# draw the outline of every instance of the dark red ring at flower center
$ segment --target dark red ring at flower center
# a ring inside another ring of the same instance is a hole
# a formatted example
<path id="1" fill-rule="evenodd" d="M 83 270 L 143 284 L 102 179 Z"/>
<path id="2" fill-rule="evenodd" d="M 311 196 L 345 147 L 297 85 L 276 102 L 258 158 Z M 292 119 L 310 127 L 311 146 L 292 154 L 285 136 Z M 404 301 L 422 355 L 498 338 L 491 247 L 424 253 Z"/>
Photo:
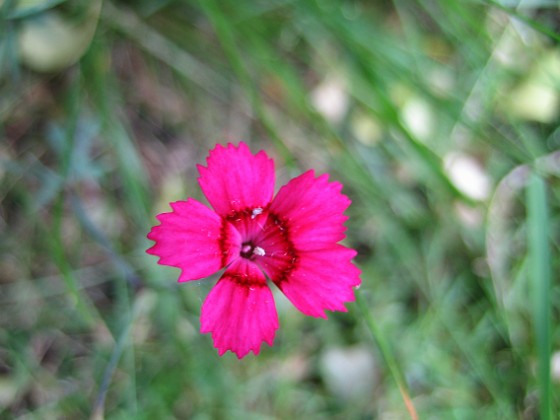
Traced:
<path id="1" fill-rule="evenodd" d="M 235 273 L 228 274 L 229 281 L 230 280 L 238 284 L 246 287 L 246 291 L 248 292 L 250 288 L 255 288 L 266 287 L 266 282 L 262 279 L 256 279 L 246 275 L 242 274 Z"/>
<path id="2" fill-rule="evenodd" d="M 284 252 L 282 253 L 281 257 L 277 257 L 277 265 L 282 267 L 280 270 L 275 270 L 276 274 L 272 280 L 277 286 L 281 288 L 281 283 L 287 280 L 292 271 L 296 269 L 299 262 L 299 258 L 298 253 L 290 237 L 289 223 L 277 214 L 272 212 L 268 214 L 267 228 L 274 231 L 271 233 L 280 237 L 285 246 Z M 273 254 L 269 258 L 275 258 Z"/>
<path id="3" fill-rule="evenodd" d="M 227 225 L 230 224 L 246 232 L 252 231 L 250 238 L 244 237 L 245 241 L 241 244 L 238 256 L 254 262 L 257 257 L 262 257 L 260 264 L 262 269 L 270 276 L 272 281 L 280 288 L 282 283 L 288 280 L 291 273 L 297 268 L 299 261 L 299 254 L 290 237 L 290 222 L 273 212 L 267 212 L 267 205 L 264 209 L 259 207 L 255 209 L 248 208 L 231 212 L 222 219 L 222 226 L 219 243 L 222 254 L 222 267 L 226 266 L 230 250 L 230 245 L 227 236 Z M 259 223 L 256 231 L 252 229 L 253 223 Z M 256 220 L 262 213 L 267 219 Z"/>
<path id="4" fill-rule="evenodd" d="M 258 207 L 252 208 L 246 208 L 238 210 L 231 210 L 224 218 L 231 223 L 240 222 L 247 219 L 252 220 L 256 217 L 266 212 L 268 206 L 262 207 Z"/>
<path id="5" fill-rule="evenodd" d="M 225 267 L 227 263 L 228 259 L 229 250 L 226 244 L 227 243 L 226 239 L 227 233 L 227 227 L 228 223 L 226 219 L 222 219 L 221 227 L 220 228 L 219 245 L 221 253 L 221 267 Z"/>

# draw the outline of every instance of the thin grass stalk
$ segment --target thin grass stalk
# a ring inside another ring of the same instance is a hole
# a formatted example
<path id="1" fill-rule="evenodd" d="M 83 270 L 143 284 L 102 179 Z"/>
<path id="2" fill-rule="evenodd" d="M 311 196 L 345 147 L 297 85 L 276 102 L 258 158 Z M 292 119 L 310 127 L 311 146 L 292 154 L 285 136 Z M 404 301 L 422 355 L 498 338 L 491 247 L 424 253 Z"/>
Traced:
<path id="1" fill-rule="evenodd" d="M 370 332 L 389 371 L 398 388 L 407 410 L 412 420 L 418 420 L 418 415 L 409 393 L 404 377 L 394 356 L 389 344 L 381 330 L 374 320 L 362 295 L 359 289 L 355 291 L 357 305 L 365 322 L 367 327 Z"/>
<path id="2" fill-rule="evenodd" d="M 134 322 L 135 314 L 132 310 L 127 317 L 122 328 L 122 330 L 115 345 L 109 361 L 105 369 L 94 405 L 90 417 L 91 420 L 101 420 L 104 418 L 105 402 L 107 394 L 113 375 L 124 352 L 128 344 L 130 344 L 128 340 L 130 331 Z"/>
<path id="3" fill-rule="evenodd" d="M 502 4 L 498 1 L 492 0 L 487 0 L 488 4 L 508 14 L 514 18 L 524 23 L 536 31 L 540 32 L 542 34 L 547 36 L 556 42 L 560 42 L 560 35 L 552 29 L 525 15 L 519 12 L 519 6 L 514 8 Z"/>
<path id="4" fill-rule="evenodd" d="M 548 236 L 550 230 L 546 194 L 546 185 L 542 177 L 536 173 L 532 173 L 527 190 L 528 241 L 530 265 L 529 273 L 533 296 L 534 323 L 538 360 L 537 378 L 540 392 L 540 419 L 547 420 L 552 418 L 551 374 L 550 370 L 551 350 L 551 260 Z"/>
<path id="5" fill-rule="evenodd" d="M 216 2 L 212 0 L 206 0 L 198 2 L 215 30 L 215 32 L 226 55 L 230 65 L 249 101 L 258 119 L 277 148 L 277 150 L 287 164 L 292 164 L 293 160 L 293 156 L 286 146 L 267 113 L 262 98 L 258 92 L 254 80 L 244 64 L 244 60 L 236 41 L 236 36 L 230 22 L 224 14 L 222 10 Z"/>

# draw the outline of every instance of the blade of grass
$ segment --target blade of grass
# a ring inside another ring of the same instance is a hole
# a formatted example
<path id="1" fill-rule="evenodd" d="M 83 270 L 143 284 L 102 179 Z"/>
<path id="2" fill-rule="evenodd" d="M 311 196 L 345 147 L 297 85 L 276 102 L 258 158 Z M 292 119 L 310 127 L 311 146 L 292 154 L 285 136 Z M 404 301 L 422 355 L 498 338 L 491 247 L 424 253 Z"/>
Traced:
<path id="1" fill-rule="evenodd" d="M 363 319 L 375 342 L 389 371 L 397 386 L 404 402 L 407 410 L 412 420 L 418 420 L 418 415 L 409 393 L 404 377 L 390 347 L 381 330 L 373 318 L 365 301 L 361 294 L 360 290 L 355 290 L 356 302 Z"/>
<path id="2" fill-rule="evenodd" d="M 200 6 L 206 14 L 214 27 L 217 36 L 242 87 L 245 91 L 252 106 L 259 120 L 264 127 L 267 133 L 276 146 L 279 153 L 285 161 L 287 165 L 293 164 L 293 157 L 289 149 L 287 148 L 266 112 L 262 99 L 258 93 L 254 81 L 244 65 L 240 51 L 235 39 L 235 32 L 230 21 L 215 1 L 211 0 L 199 2 Z"/>
<path id="3" fill-rule="evenodd" d="M 15 9 L 8 14 L 7 19 L 20 19 L 30 17 L 42 13 L 59 5 L 66 2 L 68 0 L 46 0 L 44 2 L 27 6 L 20 7 Z"/>
<path id="4" fill-rule="evenodd" d="M 8 0 L 0 5 L 0 21 L 3 21 L 0 27 L 0 79 L 5 74 L 11 78 L 12 83 L 20 81 L 21 76 L 19 67 L 18 50 L 18 42 L 17 38 L 16 25 L 8 20 L 7 16 L 11 11 L 14 4 L 13 0 Z M 0 116 L 3 112 L 3 106 L 0 109 Z M 3 105 L 3 100 L 0 105 Z"/>
<path id="5" fill-rule="evenodd" d="M 121 103 L 115 78 L 107 72 L 100 69 L 108 58 L 101 45 L 94 43 L 82 61 L 81 70 L 81 87 L 91 94 L 92 101 L 98 114 L 101 125 L 101 132 L 107 140 L 107 146 L 115 156 L 117 164 L 117 171 L 122 181 L 125 199 L 121 201 L 138 227 L 143 231 L 147 229 L 151 221 L 149 207 L 150 200 L 148 190 L 148 182 L 137 145 L 131 133 L 131 129 L 123 121 Z"/>
<path id="6" fill-rule="evenodd" d="M 143 49 L 166 64 L 178 73 L 187 78 L 217 99 L 224 101 L 224 92 L 227 81 L 217 72 L 197 59 L 186 51 L 143 22 L 133 11 L 116 6 L 109 2 L 105 2 L 102 12 L 104 22 L 133 41 L 137 42 Z"/>
<path id="7" fill-rule="evenodd" d="M 56 203 L 53 211 L 55 219 L 52 229 L 45 229 L 45 237 L 49 237 L 51 246 L 49 248 L 52 258 L 60 272 L 67 288 L 67 291 L 72 299 L 80 316 L 81 316 L 88 327 L 93 327 L 98 319 L 102 319 L 100 315 L 88 299 L 84 290 L 80 290 L 77 279 L 74 274 L 74 271 L 69 261 L 68 255 L 66 255 L 65 248 L 62 237 L 62 220 L 64 216 L 62 195 Z"/>
<path id="8" fill-rule="evenodd" d="M 542 420 L 552 419 L 551 376 L 550 368 L 551 352 L 551 261 L 548 236 L 550 230 L 547 203 L 545 182 L 539 174 L 532 173 L 527 190 L 527 196 L 528 250 L 531 263 L 530 269 L 531 283 L 533 295 L 535 336 L 538 356 L 538 372 L 537 376 L 540 392 L 540 415 Z"/>
<path id="9" fill-rule="evenodd" d="M 60 189 L 52 210 L 53 224 L 47 229 L 51 244 L 49 248 L 52 258 L 60 271 L 70 294 L 73 299 L 78 311 L 84 319 L 88 327 L 93 327 L 98 319 L 102 319 L 95 307 L 89 300 L 85 294 L 81 293 L 78 284 L 78 280 L 75 276 L 71 265 L 69 252 L 66 248 L 64 242 L 63 223 L 65 216 L 64 206 L 65 202 L 65 189 Z M 72 158 L 74 149 L 76 145 L 76 128 L 81 102 L 81 94 L 77 78 L 73 77 L 67 96 L 63 98 L 68 115 L 64 137 L 64 143 L 59 155 L 59 166 L 58 170 L 62 179 L 61 185 L 70 185 L 71 181 Z"/>
<path id="10" fill-rule="evenodd" d="M 395 128 L 404 147 L 411 155 L 415 161 L 419 162 L 433 180 L 438 186 L 466 203 L 473 201 L 454 186 L 445 173 L 441 157 L 427 145 L 418 140 L 403 123 L 397 106 L 390 97 L 390 84 L 394 74 L 387 72 L 386 68 L 391 68 L 393 73 L 397 71 L 408 75 L 411 64 L 408 53 L 394 42 L 394 51 L 377 46 L 381 41 L 376 42 L 376 48 L 372 48 L 368 40 L 378 38 L 378 33 L 370 29 L 365 22 L 359 21 L 353 26 L 344 25 L 330 14 L 325 13 L 319 8 L 310 6 L 309 18 L 313 19 L 316 30 L 308 32 L 305 27 L 301 29 L 302 36 L 307 38 L 311 48 L 321 45 L 320 38 L 323 33 L 326 38 L 332 33 L 338 34 L 341 38 L 332 41 L 337 43 L 343 42 L 348 55 L 348 61 L 352 76 L 352 81 L 350 91 L 355 100 L 359 102 L 380 120 L 390 124 Z M 378 63 L 386 63 L 383 67 Z"/>
<path id="11" fill-rule="evenodd" d="M 515 9 L 505 6 L 494 0 L 486 0 L 487 3 L 503 11 L 512 17 L 524 23 L 533 29 L 545 35 L 558 42 L 560 41 L 560 35 L 553 30 L 526 16 L 522 14 Z"/>
<path id="12" fill-rule="evenodd" d="M 125 366 L 130 379 L 131 385 L 126 388 L 126 397 L 130 412 L 138 413 L 138 404 L 136 392 L 135 351 L 133 345 L 125 349 L 122 348 L 133 318 L 130 295 L 134 287 L 140 287 L 140 280 L 131 266 L 114 248 L 110 240 L 95 224 L 88 216 L 77 193 L 71 193 L 70 198 L 73 210 L 84 231 L 92 237 L 100 246 L 104 248 L 111 259 L 121 278 L 115 281 L 115 288 L 117 301 L 116 316 L 122 318 L 121 324 L 122 333 L 117 342 L 113 354 L 105 372 L 101 388 L 95 404 L 93 418 L 103 418 L 99 412 L 103 407 L 108 385 L 117 361 L 122 357 Z"/>
<path id="13" fill-rule="evenodd" d="M 442 308 L 441 304 L 433 306 L 433 311 L 438 320 L 444 326 L 448 333 L 455 343 L 455 346 L 462 354 L 472 370 L 472 374 L 476 376 L 484 386 L 495 402 L 502 418 L 511 418 L 513 413 L 508 404 L 507 395 L 500 383 L 497 377 L 493 375 L 491 362 L 487 359 L 483 353 L 475 351 L 481 347 L 476 336 L 472 330 L 466 330 L 461 326 L 461 322 L 457 315 L 447 308 Z"/>
<path id="14" fill-rule="evenodd" d="M 119 253 L 115 249 L 109 238 L 95 224 L 88 215 L 81 199 L 76 192 L 72 192 L 70 196 L 71 205 L 76 217 L 84 231 L 98 244 L 106 251 L 112 262 L 131 287 L 139 287 L 141 284 L 141 280 L 137 275 L 134 269 L 124 257 Z"/>
<path id="15" fill-rule="evenodd" d="M 94 404 L 90 418 L 93 420 L 98 420 L 104 418 L 105 401 L 111 380 L 126 347 L 128 343 L 129 333 L 134 321 L 135 315 L 136 315 L 134 310 L 129 313 L 128 320 L 125 322 L 114 348 L 109 361 L 103 375 L 99 389 L 99 391 Z"/>

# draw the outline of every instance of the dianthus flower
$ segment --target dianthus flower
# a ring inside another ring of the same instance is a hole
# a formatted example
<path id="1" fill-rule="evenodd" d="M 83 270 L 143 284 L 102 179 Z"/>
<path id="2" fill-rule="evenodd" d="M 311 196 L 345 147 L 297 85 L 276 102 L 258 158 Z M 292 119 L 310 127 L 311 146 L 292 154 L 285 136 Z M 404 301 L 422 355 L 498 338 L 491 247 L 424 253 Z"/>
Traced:
<path id="1" fill-rule="evenodd" d="M 360 284 L 359 271 L 351 261 L 357 252 L 337 243 L 344 238 L 346 216 L 342 214 L 350 204 L 350 199 L 341 193 L 342 184 L 328 181 L 328 174 L 316 178 L 312 169 L 290 181 L 274 195 L 274 162 L 262 151 L 253 156 L 246 144 L 240 143 L 238 148 L 229 143 L 226 147 L 219 145 L 210 151 L 206 167 L 198 165 L 200 187 L 214 211 L 192 198 L 171 203 L 172 212 L 157 215 L 160 224 L 152 228 L 147 237 L 156 243 L 146 252 L 160 257 L 159 264 L 181 268 L 179 282 L 202 279 L 224 268 L 225 272 L 206 298 L 201 311 L 201 333 L 212 333 L 213 342 L 221 356 L 229 350 L 241 358 L 251 351 L 258 355 L 263 340 L 271 346 L 278 326 L 278 318 L 272 293 L 267 284 L 267 276 L 300 311 L 307 315 L 326 318 L 325 310 L 347 311 L 343 304 L 354 300 L 354 287 Z"/>

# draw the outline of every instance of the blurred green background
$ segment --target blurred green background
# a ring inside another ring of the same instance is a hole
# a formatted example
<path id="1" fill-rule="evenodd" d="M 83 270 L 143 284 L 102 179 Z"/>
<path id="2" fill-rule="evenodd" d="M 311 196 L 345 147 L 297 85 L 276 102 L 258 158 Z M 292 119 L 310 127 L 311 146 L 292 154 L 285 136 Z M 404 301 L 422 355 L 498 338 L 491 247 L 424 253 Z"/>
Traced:
<path id="1" fill-rule="evenodd" d="M 276 0 L 0 1 L 0 414 L 1 418 L 222 419 L 410 419 L 398 385 L 400 379 L 420 419 L 554 419 L 560 409 L 560 290 L 558 282 L 560 176 L 560 8 L 556 0 L 444 0 L 394 1 Z M 311 167 L 342 182 L 350 199 L 347 245 L 360 251 L 356 261 L 363 273 L 358 302 L 324 320 L 305 317 L 276 292 L 280 323 L 274 346 L 240 360 L 230 353 L 218 358 L 209 336 L 198 334 L 200 305 L 217 278 L 177 285 L 177 269 L 160 266 L 144 252 L 150 243 L 145 236 L 169 202 L 192 197 L 204 200 L 198 187 L 196 167 L 216 144 L 242 140 L 276 158 L 278 186 Z"/>

